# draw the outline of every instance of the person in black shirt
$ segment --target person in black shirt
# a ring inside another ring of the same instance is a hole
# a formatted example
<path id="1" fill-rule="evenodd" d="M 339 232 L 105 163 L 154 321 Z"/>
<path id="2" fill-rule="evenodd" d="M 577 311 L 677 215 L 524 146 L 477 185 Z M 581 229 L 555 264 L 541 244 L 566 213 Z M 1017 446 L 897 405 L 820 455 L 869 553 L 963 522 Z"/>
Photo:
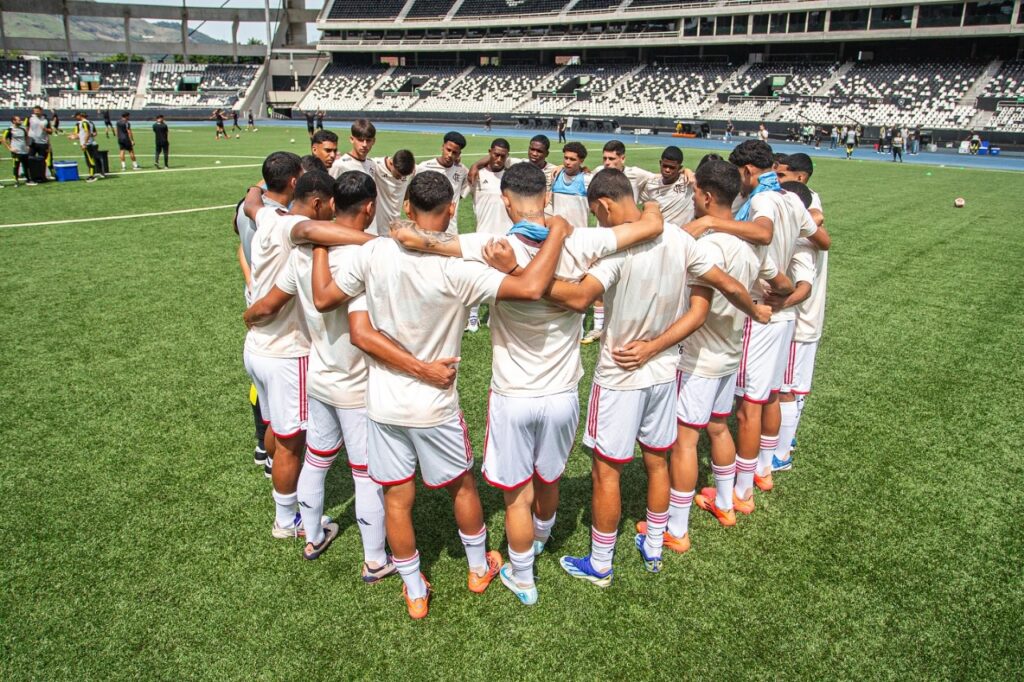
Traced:
<path id="1" fill-rule="evenodd" d="M 134 150 L 134 137 L 129 120 L 130 112 L 123 112 L 120 118 L 116 125 L 116 133 L 119 149 L 119 154 L 122 172 L 126 171 L 126 164 L 125 153 L 127 152 L 130 156 L 134 171 L 139 169 Z"/>
<path id="2" fill-rule="evenodd" d="M 238 124 L 239 114 L 237 110 L 233 109 L 232 112 L 233 128 L 233 132 L 237 130 L 242 130 Z"/>
<path id="3" fill-rule="evenodd" d="M 229 139 L 225 129 L 225 114 L 221 108 L 216 108 L 210 118 L 215 120 L 216 129 L 215 132 L 215 140 L 219 140 L 223 135 L 224 139 Z"/>
<path id="4" fill-rule="evenodd" d="M 323 130 L 323 126 L 325 114 L 325 112 L 319 109 L 316 113 L 316 130 L 318 131 Z"/>
<path id="5" fill-rule="evenodd" d="M 308 134 L 311 140 L 314 133 L 314 118 L 315 116 L 313 112 L 304 112 L 306 120 Z"/>
<path id="6" fill-rule="evenodd" d="M 251 132 L 256 130 L 255 125 L 254 119 L 254 115 L 252 109 L 248 109 L 248 123 L 247 130 Z"/>
<path id="7" fill-rule="evenodd" d="M 164 168 L 169 167 L 168 158 L 169 149 L 168 128 L 163 115 L 158 115 L 155 122 L 152 127 L 155 138 L 155 164 L 156 168 L 160 168 L 159 159 L 162 151 L 164 158 Z"/>
<path id="8" fill-rule="evenodd" d="M 110 113 L 109 109 L 106 109 L 101 112 L 102 116 L 105 126 L 105 135 L 109 138 L 110 131 L 114 129 L 113 125 L 111 121 Z"/>

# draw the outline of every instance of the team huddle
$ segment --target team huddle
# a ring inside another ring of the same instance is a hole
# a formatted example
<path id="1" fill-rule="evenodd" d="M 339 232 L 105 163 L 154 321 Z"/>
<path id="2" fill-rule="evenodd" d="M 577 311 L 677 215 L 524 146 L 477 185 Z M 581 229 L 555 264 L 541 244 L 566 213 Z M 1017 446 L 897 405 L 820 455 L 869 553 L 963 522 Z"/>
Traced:
<path id="1" fill-rule="evenodd" d="M 778 155 L 762 140 L 743 141 L 726 159 L 710 153 L 691 172 L 677 146 L 664 149 L 658 174 L 625 164 L 626 146 L 615 140 L 604 145 L 601 168 L 586 168 L 587 147 L 577 141 L 564 145 L 561 166 L 548 162 L 549 138 L 535 135 L 524 158 L 511 158 L 509 141 L 494 139 L 486 156 L 468 167 L 460 161 L 467 139 L 455 131 L 444 136 L 440 156 L 418 164 L 408 150 L 372 159 L 373 125 L 363 119 L 352 124 L 351 150 L 339 157 L 336 134 L 317 130 L 309 156 L 272 152 L 262 164 L 263 184 L 250 188 L 235 214 L 247 300 L 244 363 L 255 387 L 256 459 L 273 479 L 274 538 L 304 538 L 303 558 L 318 559 L 338 535 L 339 525 L 323 513 L 325 478 L 343 445 L 355 486 L 355 511 L 363 547 L 362 579 L 369 584 L 399 573 L 409 616 L 426 617 L 433 593 L 420 568 L 413 517 L 417 469 L 424 486 L 448 490 L 468 565 L 467 588 L 480 594 L 497 578 L 526 606 L 539 600 L 533 569 L 556 523 L 560 483 L 580 422 L 581 343 L 600 342 L 582 441 L 593 457 L 591 553 L 558 560 L 567 574 L 602 587 L 610 586 L 621 511 L 620 476 L 638 446 L 647 475 L 647 515 L 637 523 L 633 545 L 645 571 L 662 571 L 664 553 L 690 550 L 689 513 L 694 503 L 728 527 L 755 510 L 754 488 L 771 491 L 775 472 L 788 470 L 805 397 L 809 394 L 824 315 L 829 239 L 819 197 L 805 186 L 814 170 L 807 154 Z M 508 561 L 489 542 L 456 382 L 463 335 L 488 324 L 493 352 L 481 475 L 504 494 Z M 697 490 L 700 431 L 708 432 L 715 486 Z M 458 202 L 472 193 L 476 232 L 458 233 Z M 593 307 L 593 328 L 584 333 L 583 319 Z M 736 439 L 726 422 L 736 407 Z"/>

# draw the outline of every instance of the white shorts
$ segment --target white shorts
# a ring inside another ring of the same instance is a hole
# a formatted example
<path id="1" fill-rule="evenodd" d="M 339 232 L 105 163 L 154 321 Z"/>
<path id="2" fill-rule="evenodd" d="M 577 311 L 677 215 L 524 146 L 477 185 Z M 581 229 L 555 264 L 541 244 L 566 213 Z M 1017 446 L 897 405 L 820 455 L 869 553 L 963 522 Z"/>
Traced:
<path id="1" fill-rule="evenodd" d="M 696 429 L 705 428 L 712 418 L 726 418 L 731 414 L 736 380 L 735 374 L 711 378 L 703 377 L 681 371 L 677 372 L 679 389 L 678 400 L 676 404 L 676 414 L 679 424 Z"/>
<path id="2" fill-rule="evenodd" d="M 380 485 L 396 485 L 413 480 L 418 462 L 422 480 L 427 487 L 438 488 L 448 485 L 472 467 L 473 456 L 467 428 L 461 412 L 448 422 L 437 426 L 420 428 L 383 424 L 368 420 L 369 426 L 368 449 L 371 454 L 368 458 L 368 476 Z"/>
<path id="3" fill-rule="evenodd" d="M 791 320 L 764 324 L 754 323 L 748 317 L 744 326 L 743 349 L 736 384 L 735 395 L 749 402 L 761 404 L 767 403 L 771 394 L 781 390 L 788 359 L 789 347 L 794 331 L 795 321 Z"/>
<path id="4" fill-rule="evenodd" d="M 307 449 L 315 455 L 328 457 L 337 453 L 344 443 L 348 463 L 351 468 L 365 471 L 367 467 L 367 443 L 368 419 L 365 407 L 355 408 L 339 408 L 312 397 L 308 398 L 309 414 L 307 436 Z"/>
<path id="5" fill-rule="evenodd" d="M 810 393 L 819 341 L 805 342 L 792 341 L 791 345 L 788 364 L 784 383 L 783 392 L 790 392 L 796 395 L 805 395 Z"/>
<path id="6" fill-rule="evenodd" d="M 528 482 L 535 476 L 544 483 L 553 483 L 561 477 L 572 447 L 579 421 L 579 401 L 577 389 L 552 395 L 536 397 L 512 397 L 491 393 L 489 397 L 487 426 L 484 448 L 483 476 L 490 485 L 503 490 L 515 490 Z"/>
<path id="7" fill-rule="evenodd" d="M 256 387 L 264 422 L 268 424 L 271 431 L 277 438 L 285 439 L 294 437 L 306 429 L 308 406 L 307 406 L 306 383 L 308 356 L 296 358 L 282 358 L 257 355 L 245 352 L 243 356 L 245 367 Z"/>
<path id="8" fill-rule="evenodd" d="M 637 390 L 617 390 L 605 388 L 596 384 L 592 386 L 587 415 L 587 427 L 584 433 L 583 444 L 593 449 L 595 455 L 613 463 L 629 462 L 633 457 L 635 442 L 650 452 L 665 452 L 671 449 L 677 438 L 677 430 L 674 417 L 676 389 L 675 381 L 663 383 Z"/>

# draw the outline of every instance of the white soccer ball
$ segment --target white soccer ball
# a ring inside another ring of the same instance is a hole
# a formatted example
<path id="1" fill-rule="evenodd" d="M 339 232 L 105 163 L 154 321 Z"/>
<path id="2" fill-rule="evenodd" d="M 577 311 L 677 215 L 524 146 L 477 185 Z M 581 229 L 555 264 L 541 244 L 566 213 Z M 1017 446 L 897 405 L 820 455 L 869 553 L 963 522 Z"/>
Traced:
<path id="1" fill-rule="evenodd" d="M 960 197 L 959 197 L 954 200 L 953 205 L 957 208 L 964 208 L 966 203 L 964 198 Z"/>
<path id="2" fill-rule="evenodd" d="M 214 161 L 215 165 L 217 165 L 221 164 L 221 161 L 219 160 Z"/>
<path id="3" fill-rule="evenodd" d="M 291 140 L 290 138 L 290 143 L 295 143 L 295 139 L 293 137 Z"/>
<path id="4" fill-rule="evenodd" d="M 253 132 L 258 132 L 258 128 L 253 127 Z"/>
<path id="5" fill-rule="evenodd" d="M 236 134 L 236 139 L 240 139 L 240 134 Z"/>

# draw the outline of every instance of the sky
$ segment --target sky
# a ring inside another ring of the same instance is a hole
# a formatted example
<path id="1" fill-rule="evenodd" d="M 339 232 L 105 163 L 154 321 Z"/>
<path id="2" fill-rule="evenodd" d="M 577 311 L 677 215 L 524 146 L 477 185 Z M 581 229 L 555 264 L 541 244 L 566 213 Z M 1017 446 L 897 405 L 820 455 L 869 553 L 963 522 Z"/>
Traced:
<path id="1" fill-rule="evenodd" d="M 264 4 L 263 0 L 186 0 L 188 6 L 195 7 L 263 8 Z M 231 22 L 208 22 L 199 29 L 208 35 L 229 42 L 231 38 Z M 249 23 L 241 23 L 239 27 L 239 42 L 244 43 L 251 37 L 256 37 L 265 42 L 266 36 L 266 29 L 264 24 Z M 124 4 L 182 6 L 182 0 L 97 0 L 101 2 L 119 2 Z M 306 0 L 306 9 L 318 10 L 324 5 L 324 0 Z M 307 34 L 311 40 L 315 40 L 316 34 L 313 24 L 308 24 L 307 29 Z M 270 0 L 270 7 L 272 11 L 281 7 L 282 0 Z M 198 26 L 199 22 L 190 22 L 189 29 L 194 29 Z M 277 29 L 275 23 L 271 30 Z"/>

